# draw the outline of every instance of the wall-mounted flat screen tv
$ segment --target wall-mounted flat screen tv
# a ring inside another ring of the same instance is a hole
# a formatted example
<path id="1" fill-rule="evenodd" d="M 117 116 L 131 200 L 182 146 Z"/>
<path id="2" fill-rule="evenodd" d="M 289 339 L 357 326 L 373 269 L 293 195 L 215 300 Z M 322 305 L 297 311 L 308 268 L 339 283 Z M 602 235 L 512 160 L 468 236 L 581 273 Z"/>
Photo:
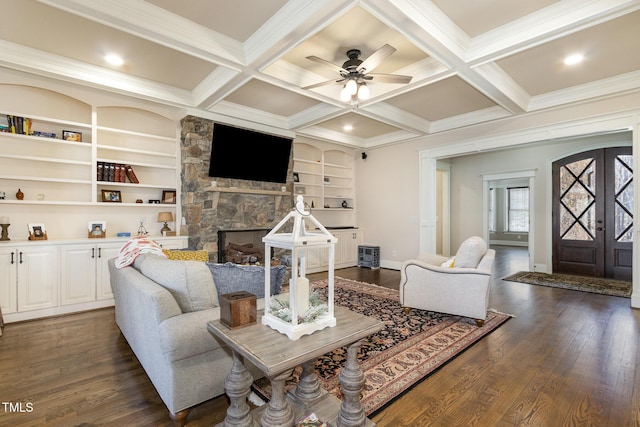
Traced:
<path id="1" fill-rule="evenodd" d="M 228 178 L 279 183 L 286 183 L 292 144 L 292 140 L 288 138 L 266 134 L 249 130 L 215 123 L 214 125 L 209 173 L 209 177 L 222 178 Z"/>

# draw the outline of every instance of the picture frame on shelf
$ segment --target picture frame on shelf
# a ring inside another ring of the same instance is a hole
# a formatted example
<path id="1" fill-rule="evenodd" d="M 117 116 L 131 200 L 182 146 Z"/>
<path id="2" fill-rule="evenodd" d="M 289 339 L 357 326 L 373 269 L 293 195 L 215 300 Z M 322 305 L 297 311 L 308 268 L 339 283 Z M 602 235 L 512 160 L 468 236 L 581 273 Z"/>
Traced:
<path id="1" fill-rule="evenodd" d="M 62 139 L 66 141 L 81 142 L 82 142 L 82 133 L 80 132 L 66 130 L 62 130 Z"/>
<path id="2" fill-rule="evenodd" d="M 47 234 L 45 224 L 41 223 L 27 223 L 29 235 L 28 240 L 47 240 Z"/>
<path id="3" fill-rule="evenodd" d="M 101 193 L 102 202 L 111 202 L 120 203 L 122 202 L 121 193 L 119 190 L 111 190 L 103 189 L 102 188 Z"/>
<path id="4" fill-rule="evenodd" d="M 299 177 L 299 176 L 298 172 L 294 172 L 293 175 L 293 181 L 296 182 L 300 182 Z"/>
<path id="5" fill-rule="evenodd" d="M 306 188 L 303 186 L 295 186 L 294 189 L 295 194 L 301 195 L 305 195 L 306 193 Z"/>
<path id="6" fill-rule="evenodd" d="M 106 231 L 107 227 L 105 221 L 90 221 L 88 224 L 88 238 L 106 238 Z"/>
<path id="7" fill-rule="evenodd" d="M 163 204 L 176 204 L 176 191 L 174 190 L 163 190 L 162 196 L 162 200 L 161 198 Z"/>

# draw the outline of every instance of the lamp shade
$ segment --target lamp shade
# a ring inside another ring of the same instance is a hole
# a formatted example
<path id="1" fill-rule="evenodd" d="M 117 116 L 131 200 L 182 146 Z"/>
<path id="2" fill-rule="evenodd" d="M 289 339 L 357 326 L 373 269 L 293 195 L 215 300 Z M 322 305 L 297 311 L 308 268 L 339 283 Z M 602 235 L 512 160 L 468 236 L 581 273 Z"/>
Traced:
<path id="1" fill-rule="evenodd" d="M 158 215 L 157 221 L 160 222 L 169 222 L 173 221 L 173 216 L 171 212 L 159 212 Z"/>

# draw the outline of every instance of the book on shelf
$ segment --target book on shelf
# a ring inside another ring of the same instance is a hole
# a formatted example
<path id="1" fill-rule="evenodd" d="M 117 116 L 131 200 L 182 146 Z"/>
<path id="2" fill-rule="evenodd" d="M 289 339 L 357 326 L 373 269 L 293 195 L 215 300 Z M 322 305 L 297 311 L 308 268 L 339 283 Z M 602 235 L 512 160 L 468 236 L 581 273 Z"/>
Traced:
<path id="1" fill-rule="evenodd" d="M 97 162 L 97 175 L 96 177 L 97 181 L 103 181 L 104 171 L 104 162 Z"/>
<path id="2" fill-rule="evenodd" d="M 19 116 L 11 115 L 5 115 L 6 121 L 6 131 L 16 134 L 20 134 L 29 135 L 32 133 L 31 128 L 32 124 L 31 119 Z M 4 128 L 5 119 L 3 119 L 0 127 Z"/>
<path id="3" fill-rule="evenodd" d="M 125 165 L 126 175 L 130 182 L 133 183 L 137 184 L 140 182 L 139 181 L 131 165 Z"/>

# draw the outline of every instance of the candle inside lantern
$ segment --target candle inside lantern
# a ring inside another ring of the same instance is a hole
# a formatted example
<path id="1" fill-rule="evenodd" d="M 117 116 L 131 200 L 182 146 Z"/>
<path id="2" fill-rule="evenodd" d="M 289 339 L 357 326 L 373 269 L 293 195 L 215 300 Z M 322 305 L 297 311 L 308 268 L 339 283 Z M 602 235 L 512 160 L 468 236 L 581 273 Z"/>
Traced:
<path id="1" fill-rule="evenodd" d="M 0 218 L 0 224 L 10 224 L 10 220 L 9 217 L 3 216 L 1 217 Z"/>
<path id="2" fill-rule="evenodd" d="M 302 277 L 298 277 L 295 282 L 295 305 L 297 312 L 299 316 L 303 314 L 308 310 L 309 306 L 309 279 Z"/>

